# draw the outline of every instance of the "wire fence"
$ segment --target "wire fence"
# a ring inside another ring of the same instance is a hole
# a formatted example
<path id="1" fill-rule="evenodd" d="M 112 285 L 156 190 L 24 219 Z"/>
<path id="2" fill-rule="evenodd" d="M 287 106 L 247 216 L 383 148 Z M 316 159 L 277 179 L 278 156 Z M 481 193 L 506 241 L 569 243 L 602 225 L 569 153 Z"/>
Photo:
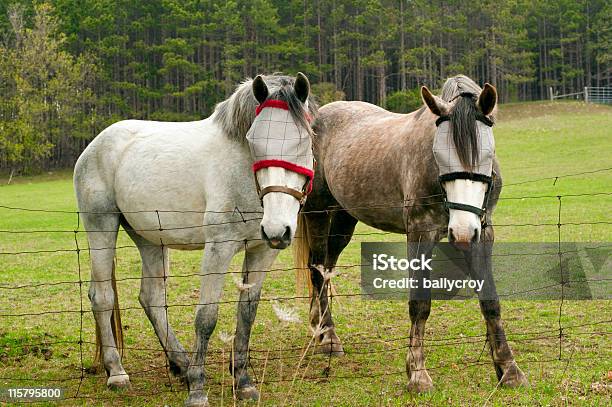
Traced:
<path id="1" fill-rule="evenodd" d="M 12 259 L 23 257 L 32 259 L 39 255 L 57 254 L 74 255 L 76 279 L 65 279 L 7 283 L 8 277 L 0 280 L 0 294 L 12 293 L 12 298 L 18 298 L 18 292 L 46 289 L 68 290 L 64 286 L 78 286 L 77 308 L 56 309 L 54 303 L 35 302 L 35 310 L 25 312 L 0 309 L 1 333 L 9 327 L 27 323 L 27 317 L 77 315 L 78 339 L 44 340 L 11 344 L 5 341 L 0 348 L 0 365 L 10 367 L 23 356 L 14 348 L 29 349 L 67 348 L 78 351 L 78 374 L 42 378 L 39 371 L 30 377 L 0 376 L 5 383 L 77 383 L 66 398 L 76 400 L 93 398 L 97 400 L 153 396 L 159 394 L 180 392 L 186 394 L 185 387 L 177 384 L 170 376 L 169 363 L 131 372 L 130 365 L 125 366 L 130 377 L 150 377 L 166 383 L 164 390 L 140 392 L 130 391 L 119 396 L 102 393 L 86 394 L 82 392 L 83 383 L 90 379 L 100 381 L 108 376 L 87 367 L 85 351 L 95 345 L 85 327 L 94 324 L 89 305 L 84 302 L 84 285 L 88 282 L 100 283 L 110 281 L 86 279 L 83 255 L 96 250 L 118 250 L 139 248 L 134 244 L 117 244 L 111 247 L 85 247 L 80 239 L 84 234 L 110 232 L 105 230 L 84 230 L 80 217 L 85 212 L 21 207 L 0 205 L 0 209 L 9 213 L 26 212 L 74 216 L 74 228 L 26 229 L 12 229 L 0 230 L 0 236 L 11 236 L 19 240 L 23 236 L 37 236 L 66 235 L 72 239 L 72 245 L 63 247 L 25 250 L 19 249 L 0 251 L 0 260 L 6 265 Z M 330 380 L 353 380 L 406 374 L 404 369 L 373 373 L 335 374 L 331 357 L 326 359 L 326 365 L 321 375 L 308 374 L 310 363 L 317 363 L 315 336 L 303 335 L 293 345 L 274 348 L 258 348 L 256 342 L 248 351 L 255 384 L 261 389 L 267 383 L 290 383 L 285 402 L 296 382 L 309 382 L 324 383 Z M 537 342 L 538 346 L 551 349 L 532 359 L 517 357 L 518 364 L 531 364 L 566 363 L 565 370 L 575 361 L 600 359 L 604 354 L 576 356 L 571 342 L 578 338 L 609 337 L 612 319 L 606 318 L 579 324 L 564 324 L 565 288 L 575 282 L 604 283 L 612 280 L 612 276 L 596 279 L 566 280 L 561 272 L 561 282 L 512 293 L 536 292 L 558 284 L 561 290 L 555 327 L 518 332 L 509 332 L 507 338 L 510 343 Z M 177 230 L 200 229 L 239 223 L 259 222 L 262 218 L 262 211 L 245 211 L 235 208 L 229 211 L 173 211 L 160 209 L 130 212 L 150 215 L 158 224 L 147 228 L 126 230 L 131 233 L 160 232 Z M 581 193 L 501 196 L 500 200 L 537 200 L 553 201 L 557 208 L 555 222 L 493 223 L 494 228 L 525 228 L 556 227 L 558 249 L 554 252 L 530 253 L 534 256 L 557 254 L 561 269 L 563 256 L 567 251 L 562 250 L 562 229 L 570 226 L 581 227 L 598 225 L 606 227 L 612 223 L 612 219 L 583 219 L 579 221 L 564 221 L 563 204 L 570 198 L 604 198 L 612 195 L 612 191 L 594 191 Z M 399 354 L 410 349 L 410 335 L 394 336 L 387 338 L 360 333 L 342 338 L 346 356 L 370 354 Z M 460 361 L 446 361 L 440 364 L 427 366 L 427 371 L 444 370 L 458 364 L 464 367 L 492 364 L 490 360 L 481 360 L 488 340 L 486 334 L 461 335 L 439 336 L 429 335 L 423 338 L 427 348 L 468 345 L 483 345 L 478 355 L 469 355 Z M 163 227 L 162 215 L 170 213 L 231 215 L 232 220 L 171 227 Z M 352 208 L 331 208 L 328 212 L 364 209 L 372 210 L 394 208 L 400 210 L 413 206 L 443 205 L 442 196 L 437 194 L 424 197 L 413 198 L 389 205 L 377 205 Z M 587 175 L 592 176 L 611 171 L 612 167 L 595 170 L 528 180 L 504 185 L 504 188 L 550 180 L 555 186 L 560 179 Z M 117 283 L 138 282 L 145 278 L 180 279 L 196 278 L 203 275 L 199 272 L 170 275 L 165 271 L 162 276 L 128 276 L 117 278 Z M 206 366 L 228 366 L 226 359 L 231 355 L 231 350 L 209 348 Z M 284 377 L 266 377 L 266 366 L 274 361 L 285 362 L 292 370 Z M 153 307 L 162 307 L 166 313 L 172 308 L 193 308 L 205 304 L 198 302 L 169 302 L 164 284 L 164 303 Z M 260 302 L 284 303 L 288 301 L 310 299 L 308 295 L 287 294 L 260 298 Z M 346 298 L 363 298 L 366 294 L 360 291 L 330 293 L 330 309 L 334 302 Z M 229 239 L 204 241 L 191 244 L 198 246 L 215 243 L 242 243 L 245 249 L 249 243 L 261 239 Z M 161 346 L 127 346 L 123 350 L 138 352 L 161 352 Z M 207 387 L 220 386 L 222 398 L 226 384 L 224 376 L 207 380 Z M 297 271 L 298 267 L 274 267 L 268 270 L 247 270 L 246 274 L 258 271 L 267 273 Z M 351 236 L 378 237 L 397 234 L 380 231 L 355 233 Z M 362 264 L 338 264 L 335 269 L 343 271 L 360 268 Z M 243 271 L 231 269 L 226 272 L 209 274 L 244 275 Z M 239 304 L 241 299 L 215 301 L 215 304 Z M 393 332 L 397 326 L 383 327 L 377 326 L 379 332 Z M 138 306 L 126 306 L 118 308 L 123 311 L 143 309 Z M 441 227 L 432 224 L 430 228 L 410 231 L 436 231 Z M 160 240 L 160 244 L 149 244 L 155 247 L 173 247 Z M 524 256 L 524 253 L 512 253 L 511 256 Z M 603 242 L 599 247 L 612 247 Z M 190 357 L 194 352 L 184 351 Z M 7 306 L 6 302 L 0 302 L 0 306 Z"/>

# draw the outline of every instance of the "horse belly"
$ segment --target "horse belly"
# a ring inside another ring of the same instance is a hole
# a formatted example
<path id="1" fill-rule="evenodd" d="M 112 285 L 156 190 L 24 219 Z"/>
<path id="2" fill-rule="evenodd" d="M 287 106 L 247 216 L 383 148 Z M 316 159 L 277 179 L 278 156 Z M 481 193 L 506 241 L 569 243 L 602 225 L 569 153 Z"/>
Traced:
<path id="1" fill-rule="evenodd" d="M 203 215 L 198 216 L 194 214 L 184 214 L 176 212 L 159 212 L 159 220 L 156 212 L 143 212 L 141 213 L 124 213 L 129 228 L 133 229 L 137 234 L 153 244 L 167 246 L 178 249 L 187 250 L 203 249 L 206 239 Z"/>
<path id="2" fill-rule="evenodd" d="M 349 210 L 350 214 L 361 222 L 372 227 L 386 232 L 401 233 L 405 233 L 403 214 L 403 208 L 372 208 L 370 209 L 365 209 Z"/>
<path id="3" fill-rule="evenodd" d="M 165 202 L 152 199 L 150 207 L 142 207 L 148 209 L 135 210 L 131 204 L 129 209 L 122 209 L 127 205 L 119 203 L 119 206 L 130 228 L 145 239 L 154 244 L 164 245 L 186 250 L 203 248 L 206 239 L 204 214 L 205 210 L 205 205 L 193 206 L 188 210 L 170 205 Z M 131 197 L 138 198 L 138 194 Z"/>

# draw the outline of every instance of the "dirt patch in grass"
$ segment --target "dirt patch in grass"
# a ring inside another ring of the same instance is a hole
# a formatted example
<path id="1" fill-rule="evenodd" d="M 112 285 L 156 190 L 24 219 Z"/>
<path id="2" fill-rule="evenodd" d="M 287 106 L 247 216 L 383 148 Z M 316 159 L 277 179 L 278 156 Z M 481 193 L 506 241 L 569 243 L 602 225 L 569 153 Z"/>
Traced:
<path id="1" fill-rule="evenodd" d="M 53 335 L 46 333 L 38 333 L 34 334 L 20 333 L 0 332 L 0 361 L 7 363 L 10 361 L 17 362 L 28 356 L 32 356 L 49 360 L 52 358 L 53 354 L 50 343 L 53 339 Z"/>

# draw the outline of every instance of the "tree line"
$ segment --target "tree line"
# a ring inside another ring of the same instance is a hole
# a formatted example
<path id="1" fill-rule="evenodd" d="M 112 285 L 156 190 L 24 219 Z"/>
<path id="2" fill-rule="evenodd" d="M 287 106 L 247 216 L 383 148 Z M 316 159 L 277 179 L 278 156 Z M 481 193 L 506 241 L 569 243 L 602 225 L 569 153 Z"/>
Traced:
<path id="1" fill-rule="evenodd" d="M 422 84 L 438 88 L 445 78 L 462 72 L 482 84 L 487 81 L 497 86 L 502 102 L 546 98 L 549 85 L 563 93 L 580 90 L 585 86 L 609 86 L 612 79 L 612 3 L 606 0 L 427 0 L 149 0 L 145 1 L 109 0 L 6 0 L 0 3 L 0 169 L 21 171 L 70 166 L 88 142 L 106 125 L 125 118 L 160 120 L 194 120 L 209 116 L 215 104 L 229 95 L 239 81 L 260 73 L 304 71 L 322 103 L 342 98 L 369 101 L 399 112 L 408 112 L 421 104 L 417 89 Z"/>

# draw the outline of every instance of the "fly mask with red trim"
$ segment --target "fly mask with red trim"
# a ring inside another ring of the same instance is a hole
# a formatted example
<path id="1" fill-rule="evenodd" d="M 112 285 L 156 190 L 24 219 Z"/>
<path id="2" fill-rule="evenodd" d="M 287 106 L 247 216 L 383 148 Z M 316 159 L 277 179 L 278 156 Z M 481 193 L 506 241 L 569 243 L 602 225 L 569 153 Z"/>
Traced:
<path id="1" fill-rule="evenodd" d="M 287 102 L 279 100 L 267 100 L 256 108 L 256 116 L 246 136 L 254 162 L 253 167 L 259 199 L 263 201 L 263 197 L 269 192 L 279 192 L 288 194 L 296 198 L 302 205 L 305 201 L 307 194 L 311 191 L 314 174 L 314 159 L 312 149 L 312 142 L 309 131 L 295 122 L 289 109 Z M 307 179 L 301 191 L 296 189 L 281 185 L 272 185 L 261 188 L 257 179 L 257 172 L 263 168 L 278 167 L 304 175 Z M 310 121 L 310 117 L 306 118 Z"/>

